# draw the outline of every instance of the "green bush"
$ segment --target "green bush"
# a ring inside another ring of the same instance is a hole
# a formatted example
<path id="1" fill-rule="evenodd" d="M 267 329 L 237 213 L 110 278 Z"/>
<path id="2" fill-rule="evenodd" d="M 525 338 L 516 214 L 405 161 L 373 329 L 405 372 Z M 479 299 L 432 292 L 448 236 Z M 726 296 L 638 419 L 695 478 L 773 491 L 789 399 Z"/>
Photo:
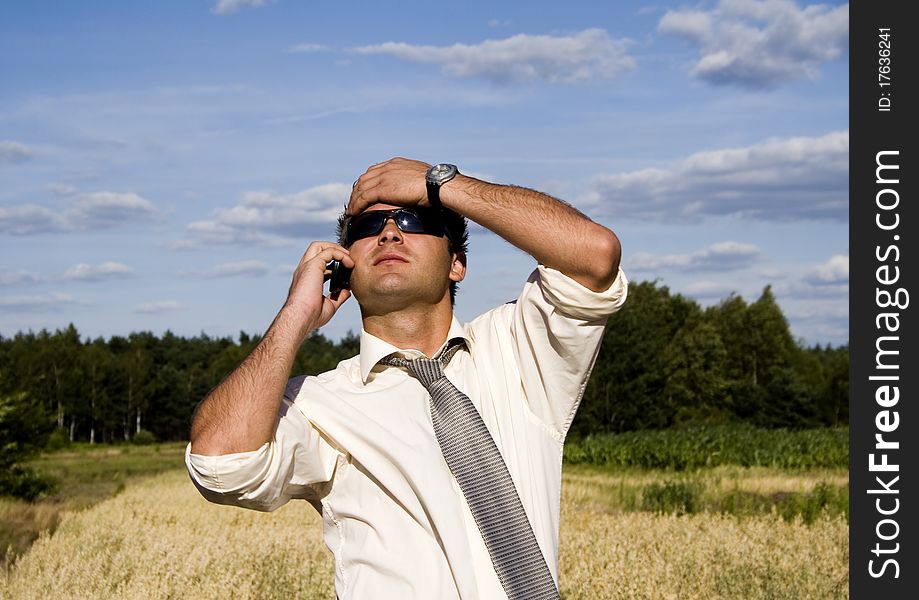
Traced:
<path id="1" fill-rule="evenodd" d="M 702 485 L 698 483 L 678 482 L 667 481 L 662 484 L 654 483 L 645 487 L 642 496 L 642 510 L 657 513 L 693 514 L 703 509 L 701 500 L 703 489 Z"/>
<path id="2" fill-rule="evenodd" d="M 820 481 L 811 492 L 777 492 L 770 494 L 763 494 L 741 491 L 733 491 L 725 495 L 717 501 L 714 507 L 717 511 L 738 516 L 750 516 L 774 512 L 789 522 L 799 518 L 806 524 L 813 524 L 823 513 L 832 516 L 843 515 L 848 519 L 849 511 L 848 486 L 835 486 Z"/>
<path id="3" fill-rule="evenodd" d="M 52 451 L 61 450 L 70 446 L 71 444 L 68 432 L 63 428 L 57 428 L 49 435 L 45 450 Z"/>
<path id="4" fill-rule="evenodd" d="M 0 493 L 32 502 L 55 492 L 58 486 L 54 479 L 37 473 L 29 468 L 16 465 L 0 474 Z"/>
<path id="5" fill-rule="evenodd" d="M 141 430 L 136 433 L 132 439 L 132 443 L 136 445 L 150 445 L 156 443 L 156 439 L 155 435 L 151 432 L 147 430 Z"/>
<path id="6" fill-rule="evenodd" d="M 787 521 L 791 521 L 798 516 L 807 524 L 811 524 L 824 512 L 835 514 L 843 513 L 848 517 L 849 513 L 848 494 L 847 487 L 834 487 L 822 482 L 816 485 L 812 492 L 806 493 L 789 495 L 785 500 L 777 503 L 777 512 Z"/>

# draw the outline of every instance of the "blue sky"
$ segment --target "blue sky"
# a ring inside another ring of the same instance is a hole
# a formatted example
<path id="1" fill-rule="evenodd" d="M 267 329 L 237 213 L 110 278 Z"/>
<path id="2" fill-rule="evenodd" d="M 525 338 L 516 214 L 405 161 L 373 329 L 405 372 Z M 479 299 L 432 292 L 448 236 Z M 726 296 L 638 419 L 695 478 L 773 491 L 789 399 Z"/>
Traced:
<path id="1" fill-rule="evenodd" d="M 528 186 L 561 197 L 617 232 L 623 243 L 623 266 L 632 281 L 655 280 L 708 306 L 736 292 L 751 302 L 771 284 L 796 336 L 809 344 L 848 342 L 848 4 L 741 0 L 689 3 L 584 2 L 472 3 L 348 3 L 241 0 L 61 3 L 36 0 L 0 3 L 0 335 L 75 324 L 84 336 L 106 336 L 143 330 L 219 336 L 263 332 L 286 297 L 291 274 L 309 240 L 333 238 L 333 223 L 356 177 L 369 165 L 394 156 L 455 163 L 464 172 L 496 182 Z M 535 263 L 527 256 L 479 227 L 472 235 L 468 274 L 457 299 L 456 315 L 463 321 L 514 297 Z M 322 331 L 334 339 L 361 326 L 353 299 Z"/>

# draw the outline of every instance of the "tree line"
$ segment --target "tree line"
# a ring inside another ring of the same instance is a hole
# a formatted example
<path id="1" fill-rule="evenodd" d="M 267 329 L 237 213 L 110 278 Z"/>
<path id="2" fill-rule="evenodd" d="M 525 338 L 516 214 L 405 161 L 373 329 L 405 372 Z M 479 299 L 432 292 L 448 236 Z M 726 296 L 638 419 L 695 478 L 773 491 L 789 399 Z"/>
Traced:
<path id="1" fill-rule="evenodd" d="M 762 428 L 799 428 L 848 425 L 849 367 L 848 346 L 807 346 L 793 338 L 787 321 L 768 285 L 756 301 L 749 303 L 736 294 L 704 310 L 698 303 L 652 281 L 630 285 L 628 300 L 620 312 L 609 320 L 596 364 L 571 431 L 578 437 L 598 432 L 611 433 L 648 429 L 662 429 L 701 423 L 712 424 L 739 422 Z"/>
<path id="2" fill-rule="evenodd" d="M 631 284 L 629 301 L 608 323 L 593 373 L 571 430 L 574 436 L 672 427 L 695 423 L 743 422 L 766 428 L 795 428 L 848 424 L 848 348 L 804 345 L 793 339 L 787 322 L 769 287 L 752 304 L 735 295 L 707 309 L 655 282 Z M 187 338 L 167 332 L 159 338 L 150 332 L 83 340 L 74 325 L 58 331 L 22 332 L 0 341 L 0 431 L 8 430 L 12 412 L 28 410 L 31 437 L 55 430 L 58 440 L 107 443 L 131 440 L 141 434 L 163 441 L 186 439 L 193 410 L 199 401 L 246 357 L 260 340 L 241 331 L 238 340 L 201 335 Z M 319 374 L 358 352 L 360 339 L 352 333 L 336 343 L 317 333 L 306 339 L 297 357 L 291 374 Z"/>

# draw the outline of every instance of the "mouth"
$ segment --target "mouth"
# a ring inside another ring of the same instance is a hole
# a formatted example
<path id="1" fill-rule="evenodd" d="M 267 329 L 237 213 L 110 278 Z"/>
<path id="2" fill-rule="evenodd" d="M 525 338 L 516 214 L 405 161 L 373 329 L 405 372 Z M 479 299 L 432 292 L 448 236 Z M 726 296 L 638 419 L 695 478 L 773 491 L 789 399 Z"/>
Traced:
<path id="1" fill-rule="evenodd" d="M 407 259 L 401 255 L 393 253 L 384 253 L 377 257 L 374 262 L 373 265 L 389 264 L 404 263 L 408 263 Z"/>

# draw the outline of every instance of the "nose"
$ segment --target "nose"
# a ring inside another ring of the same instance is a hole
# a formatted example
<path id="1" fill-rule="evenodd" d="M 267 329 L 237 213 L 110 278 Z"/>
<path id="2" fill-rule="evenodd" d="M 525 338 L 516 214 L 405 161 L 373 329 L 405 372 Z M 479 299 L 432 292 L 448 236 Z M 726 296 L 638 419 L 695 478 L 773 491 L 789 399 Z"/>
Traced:
<path id="1" fill-rule="evenodd" d="M 385 223 L 383 228 L 378 237 L 378 244 L 383 244 L 387 242 L 401 243 L 403 238 L 402 233 L 396 225 L 393 218 L 389 218 Z"/>

